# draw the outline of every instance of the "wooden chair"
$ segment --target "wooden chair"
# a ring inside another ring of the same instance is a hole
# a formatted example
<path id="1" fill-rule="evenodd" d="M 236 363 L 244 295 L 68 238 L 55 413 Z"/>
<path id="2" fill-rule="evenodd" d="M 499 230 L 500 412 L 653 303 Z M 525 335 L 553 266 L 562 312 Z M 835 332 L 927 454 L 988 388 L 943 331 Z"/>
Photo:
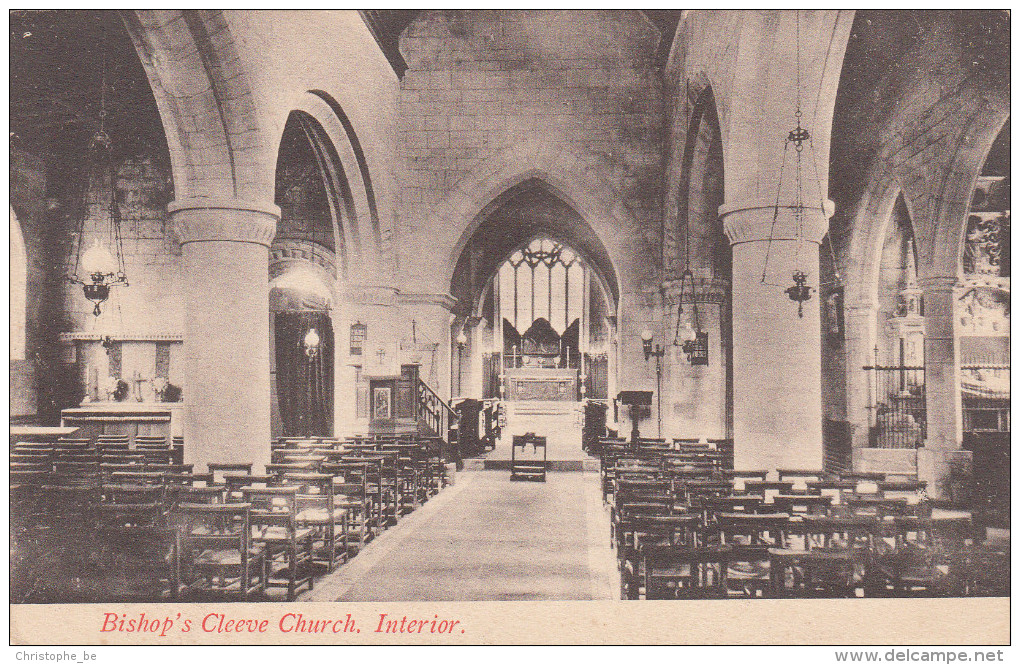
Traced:
<path id="1" fill-rule="evenodd" d="M 311 564 L 313 556 L 314 531 L 307 527 L 299 527 L 297 521 L 297 497 L 298 487 L 270 487 L 258 488 L 249 486 L 241 489 L 246 502 L 252 506 L 250 516 L 253 542 L 264 546 L 268 572 L 266 582 L 268 587 L 281 586 L 287 588 L 287 601 L 294 600 L 298 589 L 306 584 L 310 591 L 314 586 L 314 578 Z"/>
<path id="2" fill-rule="evenodd" d="M 12 461 L 9 464 L 9 470 L 12 471 L 38 472 L 43 473 L 48 473 L 51 469 L 51 464 L 46 460 L 20 461 Z"/>
<path id="3" fill-rule="evenodd" d="M 361 465 L 357 467 L 348 467 L 348 473 L 356 473 L 359 469 L 364 477 L 370 502 L 372 528 L 374 532 L 380 532 L 388 526 L 388 521 L 385 515 L 385 504 L 389 501 L 385 494 L 385 488 L 381 478 L 383 462 L 380 458 L 350 455 L 345 458 L 345 464 L 354 463 Z"/>
<path id="4" fill-rule="evenodd" d="M 348 557 L 361 551 L 373 534 L 372 505 L 368 490 L 367 477 L 364 465 L 355 463 L 342 463 L 338 464 L 324 464 L 322 470 L 333 478 L 334 507 L 347 511 L 348 527 L 345 537 L 345 549 Z"/>
<path id="5" fill-rule="evenodd" d="M 51 480 L 54 485 L 95 487 L 100 481 L 101 477 L 99 462 L 93 457 L 90 461 L 83 457 L 81 461 L 58 461 L 54 463 Z"/>
<path id="6" fill-rule="evenodd" d="M 165 487 L 162 483 L 116 482 L 108 483 L 104 482 L 100 489 L 100 503 L 109 504 L 154 504 L 165 505 Z"/>
<path id="7" fill-rule="evenodd" d="M 699 497 L 694 505 L 702 511 L 703 523 L 706 527 L 717 524 L 716 516 L 720 513 L 735 513 L 733 512 L 752 514 L 765 511 L 764 497 L 751 495 L 716 497 Z"/>
<path id="8" fill-rule="evenodd" d="M 157 435 L 138 435 L 133 439 L 136 447 L 143 445 L 164 445 L 169 447 L 172 443 L 170 437 Z"/>
<path id="9" fill-rule="evenodd" d="M 314 473 L 319 466 L 318 462 L 307 461 L 305 462 L 298 462 L 270 464 L 265 465 L 266 473 L 277 478 L 282 478 L 285 473 Z"/>
<path id="10" fill-rule="evenodd" d="M 770 496 L 777 494 L 789 494 L 792 492 L 794 483 L 790 481 L 746 480 L 743 485 L 743 490 L 734 490 L 734 494 L 751 494 L 764 495 L 767 501 Z"/>
<path id="11" fill-rule="evenodd" d="M 101 434 L 97 436 L 97 442 L 116 443 L 125 443 L 129 442 L 131 438 L 130 435 L 120 434 Z"/>
<path id="12" fill-rule="evenodd" d="M 154 464 L 165 465 L 174 463 L 174 454 L 171 448 L 168 444 L 146 444 L 136 444 L 135 452 L 142 455 L 146 464 Z"/>
<path id="13" fill-rule="evenodd" d="M 92 570 L 95 584 L 105 599 L 117 601 L 156 601 L 177 598 L 179 590 L 179 572 L 177 568 L 176 532 L 167 526 L 167 513 L 161 501 L 152 503 L 102 504 L 94 506 L 93 513 L 96 517 L 95 564 Z"/>
<path id="14" fill-rule="evenodd" d="M 184 503 L 179 506 L 177 528 L 180 557 L 180 576 L 186 591 L 219 596 L 236 596 L 243 601 L 265 591 L 267 565 L 262 547 L 252 543 L 250 518 L 251 504 L 236 503 L 219 505 Z"/>
<path id="15" fill-rule="evenodd" d="M 243 495 L 242 489 L 249 486 L 254 487 L 267 487 L 275 485 L 279 483 L 280 476 L 268 474 L 243 474 L 225 473 L 223 477 L 224 497 L 226 502 L 236 501 L 245 502 L 246 500 Z"/>
<path id="16" fill-rule="evenodd" d="M 881 579 L 891 586 L 893 595 L 899 596 L 914 595 L 938 596 L 959 595 L 968 587 L 968 563 L 966 555 L 973 538 L 973 527 L 970 517 L 957 517 L 945 519 L 924 518 L 909 516 L 894 516 L 892 520 L 894 533 L 894 544 L 891 550 L 882 547 L 876 555 L 876 570 Z"/>
<path id="17" fill-rule="evenodd" d="M 296 497 L 296 520 L 298 528 L 309 528 L 313 530 L 313 561 L 323 563 L 329 572 L 347 559 L 348 510 L 336 506 L 334 491 L 333 475 L 318 473 L 286 473 L 281 480 L 283 486 L 293 486 L 299 488 Z"/>
<path id="18" fill-rule="evenodd" d="M 693 547 L 697 545 L 697 535 L 701 522 L 701 516 L 697 514 L 673 514 L 659 515 L 645 514 L 624 510 L 621 514 L 618 530 L 617 552 L 621 570 L 621 594 L 623 598 L 635 599 L 639 598 L 639 587 L 644 575 L 642 564 L 642 552 L 645 548 L 655 546 L 682 547 Z"/>
<path id="19" fill-rule="evenodd" d="M 690 505 L 696 505 L 699 500 L 712 497 L 723 497 L 731 495 L 732 487 L 729 482 L 713 480 L 684 480 L 674 482 L 674 493 L 679 500 Z"/>
<path id="20" fill-rule="evenodd" d="M 732 480 L 730 481 L 743 480 L 756 480 L 763 481 L 767 480 L 768 470 L 744 470 L 740 471 L 732 470 L 723 470 L 722 473 L 723 477 Z"/>
<path id="21" fill-rule="evenodd" d="M 800 469 L 778 469 L 777 474 L 780 481 L 792 480 L 796 482 L 798 480 L 806 482 L 810 481 L 817 481 L 829 479 L 829 475 L 824 470 Z"/>
<path id="22" fill-rule="evenodd" d="M 642 549 L 642 567 L 644 571 L 644 597 L 649 600 L 670 599 L 723 598 L 727 597 L 727 572 L 730 556 L 730 548 L 722 546 L 685 548 L 653 546 Z"/>
<path id="23" fill-rule="evenodd" d="M 716 516 L 720 544 L 730 546 L 731 554 L 727 576 L 730 593 L 753 597 L 760 595 L 764 596 L 771 585 L 768 548 L 785 548 L 789 517 L 786 513 L 746 514 L 742 513 L 721 513 Z"/>
<path id="24" fill-rule="evenodd" d="M 398 453 L 394 451 L 387 451 L 383 450 L 384 443 L 380 442 L 375 452 L 367 455 L 372 458 L 377 458 L 381 461 L 379 481 L 381 486 L 384 503 L 384 518 L 390 523 L 394 525 L 398 522 L 401 513 L 399 508 L 403 498 L 399 470 Z"/>
<path id="25" fill-rule="evenodd" d="M 96 444 L 96 449 L 101 456 L 114 454 L 125 454 L 130 452 L 130 444 L 126 439 L 113 441 L 100 439 Z"/>
<path id="26" fill-rule="evenodd" d="M 202 486 L 190 485 L 177 486 L 171 490 L 175 501 L 180 503 L 201 504 L 206 505 L 223 504 L 225 501 L 225 488 L 221 485 L 211 485 L 207 484 Z M 206 475 L 211 478 L 211 473 Z"/>
<path id="27" fill-rule="evenodd" d="M 828 495 L 794 494 L 782 494 L 772 497 L 772 507 L 775 512 L 794 514 L 827 515 L 834 497 Z"/>
<path id="28" fill-rule="evenodd" d="M 124 471 L 115 471 L 110 474 L 109 478 L 109 482 L 114 484 L 123 483 L 133 483 L 143 485 L 166 485 L 166 475 L 161 472 L 130 470 Z"/>
<path id="29" fill-rule="evenodd" d="M 771 596 L 777 597 L 788 596 L 853 597 L 858 587 L 866 587 L 871 575 L 871 553 L 874 535 L 878 532 L 879 523 L 877 519 L 868 517 L 837 518 L 805 514 L 798 522 L 791 521 L 788 527 L 789 532 L 798 532 L 803 538 L 804 548 L 770 549 Z"/>

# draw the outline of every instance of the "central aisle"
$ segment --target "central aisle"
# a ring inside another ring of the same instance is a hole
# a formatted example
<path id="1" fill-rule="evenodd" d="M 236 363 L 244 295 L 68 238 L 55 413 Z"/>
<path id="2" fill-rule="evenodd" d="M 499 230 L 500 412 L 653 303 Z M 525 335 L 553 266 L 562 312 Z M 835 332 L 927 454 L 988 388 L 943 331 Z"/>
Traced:
<path id="1" fill-rule="evenodd" d="M 619 584 L 613 552 L 609 545 L 609 518 L 602 505 L 598 472 L 550 472 L 545 483 L 509 481 L 509 471 L 458 472 L 455 483 L 381 536 L 360 554 L 299 598 L 304 601 L 464 601 L 493 600 L 589 600 L 618 598 Z"/>

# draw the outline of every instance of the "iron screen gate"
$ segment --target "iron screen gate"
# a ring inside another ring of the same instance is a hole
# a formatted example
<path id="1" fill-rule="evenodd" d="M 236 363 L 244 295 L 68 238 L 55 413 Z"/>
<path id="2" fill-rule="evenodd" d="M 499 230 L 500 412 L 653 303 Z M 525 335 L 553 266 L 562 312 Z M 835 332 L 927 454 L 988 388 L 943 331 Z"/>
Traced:
<path id="1" fill-rule="evenodd" d="M 926 437 L 926 417 L 924 368 L 915 366 L 887 366 L 876 365 L 863 367 L 869 374 L 870 401 L 872 412 L 870 427 L 869 446 L 876 448 L 916 448 L 922 445 Z"/>

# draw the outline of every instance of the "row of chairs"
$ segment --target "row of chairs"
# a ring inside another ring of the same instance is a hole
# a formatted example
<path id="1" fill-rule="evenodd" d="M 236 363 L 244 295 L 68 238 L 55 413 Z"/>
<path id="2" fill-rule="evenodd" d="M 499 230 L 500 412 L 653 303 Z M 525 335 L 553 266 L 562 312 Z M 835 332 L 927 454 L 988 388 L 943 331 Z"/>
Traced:
<path id="1" fill-rule="evenodd" d="M 206 595 L 245 598 L 264 593 L 271 586 L 285 587 L 291 600 L 302 586 L 313 587 L 315 575 L 345 562 L 400 515 L 403 496 L 425 501 L 445 485 L 445 476 L 431 464 L 416 466 L 403 459 L 431 461 L 429 442 L 404 440 L 400 456 L 389 451 L 347 446 L 344 455 L 323 456 L 311 451 L 323 450 L 320 440 L 290 440 L 273 448 L 287 459 L 268 465 L 265 474 L 254 475 L 250 464 L 209 463 L 207 472 L 195 473 L 191 465 L 129 464 L 129 469 L 98 461 L 100 442 L 91 449 L 75 449 L 76 454 L 92 454 L 74 476 L 61 467 L 20 469 L 11 486 L 12 515 L 16 520 L 12 552 L 25 575 L 12 576 L 23 580 L 22 601 L 176 596 L 199 591 Z M 70 571 L 70 584 L 54 591 L 45 587 L 46 570 Z M 65 452 L 60 441 L 48 452 Z"/>
<path id="2" fill-rule="evenodd" d="M 609 441 L 602 450 L 616 450 L 603 457 L 603 490 L 611 506 L 612 542 L 617 551 L 624 598 L 645 598 L 816 595 L 894 594 L 959 592 L 966 575 L 966 547 L 973 543 L 970 516 L 936 511 L 924 495 L 924 483 L 910 479 L 891 480 L 880 474 L 844 474 L 835 478 L 817 470 L 733 471 L 702 461 L 676 446 L 620 445 Z"/>

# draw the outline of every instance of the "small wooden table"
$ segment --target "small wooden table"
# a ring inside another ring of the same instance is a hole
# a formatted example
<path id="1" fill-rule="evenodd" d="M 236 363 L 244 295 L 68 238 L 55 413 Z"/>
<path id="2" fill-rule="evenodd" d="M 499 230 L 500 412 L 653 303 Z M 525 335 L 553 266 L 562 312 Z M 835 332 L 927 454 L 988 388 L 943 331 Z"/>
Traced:
<path id="1" fill-rule="evenodd" d="M 547 465 L 547 438 L 531 434 L 513 436 L 511 463 L 511 480 L 531 480 L 545 482 Z M 528 446 L 532 446 L 534 455 L 530 457 L 524 456 Z"/>

